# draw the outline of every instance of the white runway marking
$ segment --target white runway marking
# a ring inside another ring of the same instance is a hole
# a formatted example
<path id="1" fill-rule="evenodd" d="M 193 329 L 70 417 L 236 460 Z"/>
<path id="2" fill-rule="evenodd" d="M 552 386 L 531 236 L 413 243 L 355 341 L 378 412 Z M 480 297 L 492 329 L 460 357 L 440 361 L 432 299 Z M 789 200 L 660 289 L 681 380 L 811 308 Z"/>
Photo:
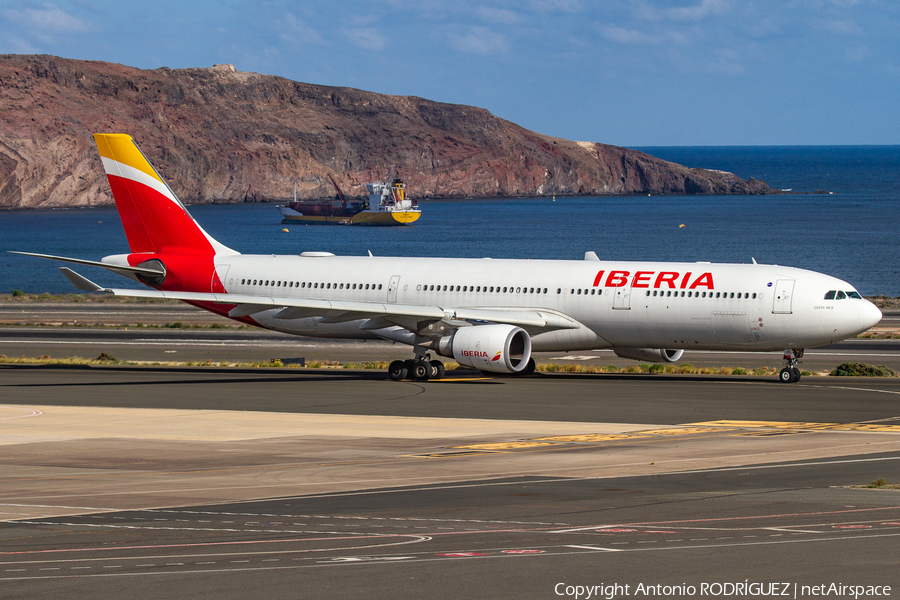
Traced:
<path id="1" fill-rule="evenodd" d="M 11 420 L 26 418 L 37 416 L 44 414 L 39 410 L 25 408 L 23 407 L 17 407 L 4 405 L 0 405 L 0 409 L 14 410 L 19 411 L 25 411 L 29 413 L 27 414 L 9 417 L 4 417 L 0 418 L 0 421 Z"/>

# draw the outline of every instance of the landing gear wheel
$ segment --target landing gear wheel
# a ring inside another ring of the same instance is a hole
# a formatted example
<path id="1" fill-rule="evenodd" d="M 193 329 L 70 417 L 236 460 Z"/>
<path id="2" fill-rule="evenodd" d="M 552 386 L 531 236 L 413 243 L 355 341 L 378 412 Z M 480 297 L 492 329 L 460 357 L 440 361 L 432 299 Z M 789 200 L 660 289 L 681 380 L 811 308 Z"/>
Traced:
<path id="1" fill-rule="evenodd" d="M 395 360 L 390 365 L 388 369 L 389 378 L 395 381 L 399 381 L 405 379 L 408 373 L 407 363 L 405 361 Z"/>
<path id="2" fill-rule="evenodd" d="M 785 349 L 784 354 L 784 368 L 780 371 L 779 376 L 780 381 L 786 383 L 794 383 L 799 381 L 801 377 L 801 371 L 795 366 L 804 353 L 804 349 Z"/>
<path id="3" fill-rule="evenodd" d="M 433 366 L 428 361 L 422 360 L 420 361 L 415 361 L 410 372 L 412 378 L 418 381 L 427 381 L 432 375 Z"/>
<path id="4" fill-rule="evenodd" d="M 432 374 L 432 379 L 442 379 L 445 375 L 445 366 L 441 361 L 433 360 L 430 363 L 433 369 Z"/>

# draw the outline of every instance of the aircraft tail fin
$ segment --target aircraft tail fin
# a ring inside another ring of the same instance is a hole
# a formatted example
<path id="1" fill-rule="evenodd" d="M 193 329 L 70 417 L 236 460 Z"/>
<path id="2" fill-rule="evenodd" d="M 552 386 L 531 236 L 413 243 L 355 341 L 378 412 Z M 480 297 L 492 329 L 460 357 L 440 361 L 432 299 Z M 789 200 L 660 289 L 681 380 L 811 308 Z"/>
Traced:
<path id="1" fill-rule="evenodd" d="M 214 239 L 201 228 L 140 150 L 128 134 L 94 134 L 98 149 L 129 244 L 132 253 L 195 255 L 238 254 Z"/>

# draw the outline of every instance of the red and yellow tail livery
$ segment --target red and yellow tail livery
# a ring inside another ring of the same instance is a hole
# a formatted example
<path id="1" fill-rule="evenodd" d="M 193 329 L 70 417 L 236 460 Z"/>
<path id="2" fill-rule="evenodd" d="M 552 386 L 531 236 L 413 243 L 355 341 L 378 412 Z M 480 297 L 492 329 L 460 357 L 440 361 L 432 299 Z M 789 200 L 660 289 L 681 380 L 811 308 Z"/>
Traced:
<path id="1" fill-rule="evenodd" d="M 161 289 L 173 289 L 203 292 L 223 292 L 224 288 L 216 278 L 213 257 L 218 254 L 238 254 L 213 240 L 195 221 L 181 202 L 140 150 L 128 134 L 94 134 L 96 143 L 127 238 L 132 253 L 126 256 L 128 265 L 135 266 L 149 263 L 158 266 L 161 262 L 166 272 L 161 281 L 145 281 Z"/>

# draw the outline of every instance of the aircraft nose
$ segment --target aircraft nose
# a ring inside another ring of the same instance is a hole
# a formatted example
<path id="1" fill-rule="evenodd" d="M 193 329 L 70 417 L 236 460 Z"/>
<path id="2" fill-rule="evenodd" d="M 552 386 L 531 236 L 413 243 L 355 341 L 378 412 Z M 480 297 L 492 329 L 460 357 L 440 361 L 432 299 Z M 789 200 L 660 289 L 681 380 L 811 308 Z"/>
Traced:
<path id="1" fill-rule="evenodd" d="M 860 326 L 868 329 L 878 324 L 883 317 L 882 311 L 870 301 L 864 299 L 864 304 L 861 305 L 859 312 Z"/>

